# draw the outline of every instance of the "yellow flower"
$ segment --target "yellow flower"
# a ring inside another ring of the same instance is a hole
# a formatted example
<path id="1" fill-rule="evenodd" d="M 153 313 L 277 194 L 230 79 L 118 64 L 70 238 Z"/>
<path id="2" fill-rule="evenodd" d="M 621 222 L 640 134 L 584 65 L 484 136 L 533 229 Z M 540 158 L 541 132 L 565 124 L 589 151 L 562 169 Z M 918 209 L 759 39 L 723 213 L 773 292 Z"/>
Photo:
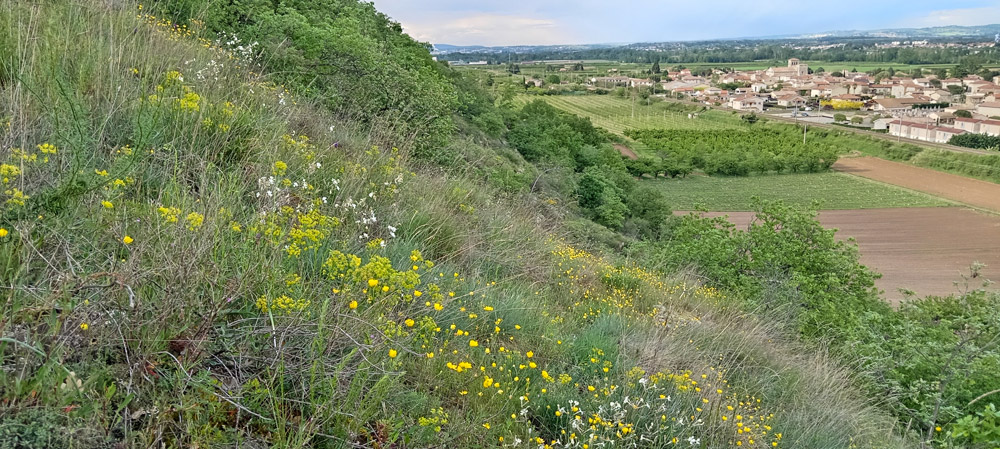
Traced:
<path id="1" fill-rule="evenodd" d="M 124 244 L 128 245 L 132 243 L 133 243 L 134 239 L 131 237 L 127 235 L 125 235 L 122 240 Z"/>
<path id="2" fill-rule="evenodd" d="M 434 357 L 434 353 L 432 352 L 430 352 L 426 354 L 427 358 L 432 358 Z"/>
<path id="3" fill-rule="evenodd" d="M 368 282 L 368 286 L 371 287 L 376 287 L 379 283 L 380 282 L 376 279 L 369 279 Z"/>
<path id="4" fill-rule="evenodd" d="M 484 309 L 484 311 L 492 311 L 495 309 L 491 306 L 485 306 Z"/>
<path id="5" fill-rule="evenodd" d="M 285 162 L 279 160 L 274 163 L 273 171 L 272 171 L 275 176 L 283 176 L 288 167 Z"/>
<path id="6" fill-rule="evenodd" d="M 357 308 L 358 307 L 358 303 L 356 300 L 352 300 L 349 304 L 349 308 L 352 309 L 352 310 Z"/>
<path id="7" fill-rule="evenodd" d="M 89 325 L 86 323 L 81 323 L 80 326 L 81 329 L 85 331 L 89 329 Z"/>
<path id="8" fill-rule="evenodd" d="M 186 220 L 188 223 L 187 228 L 192 231 L 199 229 L 203 225 L 204 217 L 203 215 L 195 212 L 191 212 L 186 216 Z"/>
<path id="9" fill-rule="evenodd" d="M 443 310 L 443 306 L 439 303 L 435 303 L 433 307 L 434 307 L 435 310 L 439 311 Z"/>
<path id="10" fill-rule="evenodd" d="M 112 202 L 105 200 L 101 202 L 102 206 L 106 209 L 113 209 L 114 206 Z"/>
<path id="11" fill-rule="evenodd" d="M 392 358 L 396 358 L 398 354 L 396 350 L 394 349 L 390 349 L 388 353 L 389 357 Z"/>
<path id="12" fill-rule="evenodd" d="M 413 327 L 415 323 L 413 319 L 407 318 L 404 322 L 407 327 Z"/>
<path id="13" fill-rule="evenodd" d="M 534 355 L 533 351 L 529 351 L 525 354 L 527 358 L 532 358 Z"/>
<path id="14" fill-rule="evenodd" d="M 422 292 L 418 290 L 415 290 L 413 294 L 414 294 L 415 297 L 419 297 L 422 296 Z"/>
<path id="15" fill-rule="evenodd" d="M 6 237 L 9 233 L 9 231 L 8 230 L 4 228 L 0 228 L 0 238 L 2 238 Z"/>
<path id="16" fill-rule="evenodd" d="M 469 346 L 471 347 L 475 347 L 479 346 L 479 343 L 475 340 L 470 340 L 469 342 Z"/>

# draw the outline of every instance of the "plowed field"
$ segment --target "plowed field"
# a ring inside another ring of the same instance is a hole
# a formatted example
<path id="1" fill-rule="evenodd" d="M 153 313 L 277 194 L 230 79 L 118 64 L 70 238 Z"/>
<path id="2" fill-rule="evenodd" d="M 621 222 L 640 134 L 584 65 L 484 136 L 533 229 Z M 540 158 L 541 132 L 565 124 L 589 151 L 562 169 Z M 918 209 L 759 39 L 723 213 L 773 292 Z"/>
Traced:
<path id="1" fill-rule="evenodd" d="M 952 283 L 961 280 L 961 274 L 968 274 L 970 265 L 975 261 L 989 265 L 982 272 L 983 278 L 1000 281 L 1000 217 L 982 213 L 966 208 L 954 207 L 934 208 L 911 208 L 821 211 L 818 218 L 824 227 L 838 229 L 838 238 L 854 237 L 859 247 L 862 263 L 883 274 L 876 286 L 885 291 L 885 298 L 894 303 L 904 298 L 899 288 L 912 289 L 918 296 L 933 295 L 945 295 L 956 292 L 962 287 Z M 709 213 L 713 216 L 728 215 L 731 222 L 744 229 L 754 215 L 749 212 Z M 979 278 L 971 287 L 978 287 Z"/>
<path id="2" fill-rule="evenodd" d="M 1000 212 L 1000 184 L 993 183 L 872 157 L 859 157 L 857 158 L 842 158 L 833 166 L 835 170 L 915 190 L 966 204 L 971 206 Z"/>

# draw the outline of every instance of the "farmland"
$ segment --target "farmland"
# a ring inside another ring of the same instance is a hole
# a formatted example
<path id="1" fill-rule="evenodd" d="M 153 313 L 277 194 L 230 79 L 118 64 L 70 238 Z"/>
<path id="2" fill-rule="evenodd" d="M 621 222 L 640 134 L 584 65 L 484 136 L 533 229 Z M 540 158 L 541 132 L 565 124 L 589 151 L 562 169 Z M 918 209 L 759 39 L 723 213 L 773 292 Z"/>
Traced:
<path id="1" fill-rule="evenodd" d="M 928 195 L 846 174 L 836 173 L 819 173 L 815 174 L 796 174 L 742 177 L 721 177 L 693 176 L 683 179 L 664 179 L 655 181 L 666 193 L 672 207 L 676 210 L 693 210 L 703 208 L 712 211 L 745 211 L 752 210 L 753 197 L 771 200 L 781 200 L 788 204 L 803 208 L 810 208 L 817 201 L 820 210 L 844 209 L 905 208 L 948 206 L 949 202 Z"/>
<path id="2" fill-rule="evenodd" d="M 909 208 L 821 211 L 817 217 L 824 227 L 838 229 L 838 238 L 855 238 L 860 250 L 860 262 L 884 275 L 875 283 L 884 293 L 883 297 L 894 304 L 907 298 L 901 290 L 914 292 L 917 296 L 932 295 L 946 296 L 960 291 L 965 285 L 953 283 L 969 273 L 970 266 L 976 261 L 986 265 L 979 274 L 986 279 L 1000 279 L 1000 218 L 965 208 L 946 207 L 942 208 Z M 728 216 L 728 220 L 740 228 L 745 228 L 753 218 L 753 212 L 720 213 L 706 214 L 710 216 Z"/>
<path id="3" fill-rule="evenodd" d="M 696 130 L 727 129 L 741 126 L 740 116 L 730 113 L 710 110 L 697 113 L 697 118 L 688 118 L 690 111 L 701 111 L 698 105 L 680 107 L 677 103 L 657 101 L 647 104 L 641 100 L 636 100 L 635 104 L 628 100 L 616 96 L 600 95 L 580 95 L 566 96 L 519 96 L 518 101 L 523 104 L 536 99 L 541 99 L 558 108 L 576 115 L 589 118 L 596 125 L 621 136 L 626 129 L 692 129 Z"/>

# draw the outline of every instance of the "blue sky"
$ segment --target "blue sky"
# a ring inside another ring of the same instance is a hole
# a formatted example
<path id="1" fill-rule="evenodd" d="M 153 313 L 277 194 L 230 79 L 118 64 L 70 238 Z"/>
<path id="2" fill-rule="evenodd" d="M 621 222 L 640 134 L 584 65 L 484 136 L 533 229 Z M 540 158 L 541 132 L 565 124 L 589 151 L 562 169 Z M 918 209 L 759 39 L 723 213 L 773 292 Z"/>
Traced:
<path id="1" fill-rule="evenodd" d="M 526 45 L 668 41 L 808 33 L 836 30 L 953 25 L 980 25 L 1000 23 L 1000 2 L 973 0 L 898 0 L 850 1 L 783 0 L 698 0 L 676 1 L 557 0 L 549 1 L 502 0 L 374 0 L 375 6 L 403 25 L 407 33 L 421 41 L 439 44 L 472 45 Z"/>

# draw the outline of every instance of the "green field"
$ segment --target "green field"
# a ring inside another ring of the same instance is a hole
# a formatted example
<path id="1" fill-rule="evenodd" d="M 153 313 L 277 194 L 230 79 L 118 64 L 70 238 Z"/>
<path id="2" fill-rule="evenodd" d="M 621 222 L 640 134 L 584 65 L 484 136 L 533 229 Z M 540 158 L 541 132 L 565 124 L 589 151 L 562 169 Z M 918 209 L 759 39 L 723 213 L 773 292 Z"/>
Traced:
<path id="1" fill-rule="evenodd" d="M 742 177 L 718 177 L 692 176 L 682 179 L 663 179 L 655 181 L 666 192 L 673 210 L 694 210 L 701 206 L 710 211 L 752 211 L 752 197 L 756 196 L 768 200 L 783 200 L 786 204 L 802 207 L 811 207 L 814 201 L 819 201 L 819 209 L 825 210 L 947 206 L 952 203 L 928 195 L 846 174 L 836 173 L 821 173 Z"/>
<path id="2" fill-rule="evenodd" d="M 628 99 L 609 95 L 565 95 L 561 96 L 522 96 L 517 99 L 522 104 L 537 99 L 541 99 L 562 110 L 583 117 L 590 118 L 593 124 L 620 135 L 627 129 L 663 128 L 668 129 L 693 129 L 697 130 L 714 129 L 727 129 L 741 126 L 741 122 L 738 116 L 731 113 L 716 111 L 707 111 L 699 113 L 697 118 L 688 118 L 688 113 L 668 110 L 668 106 L 676 103 L 654 102 L 647 106 L 642 100 L 636 100 L 635 104 Z M 690 104 L 695 109 L 698 105 Z"/>

